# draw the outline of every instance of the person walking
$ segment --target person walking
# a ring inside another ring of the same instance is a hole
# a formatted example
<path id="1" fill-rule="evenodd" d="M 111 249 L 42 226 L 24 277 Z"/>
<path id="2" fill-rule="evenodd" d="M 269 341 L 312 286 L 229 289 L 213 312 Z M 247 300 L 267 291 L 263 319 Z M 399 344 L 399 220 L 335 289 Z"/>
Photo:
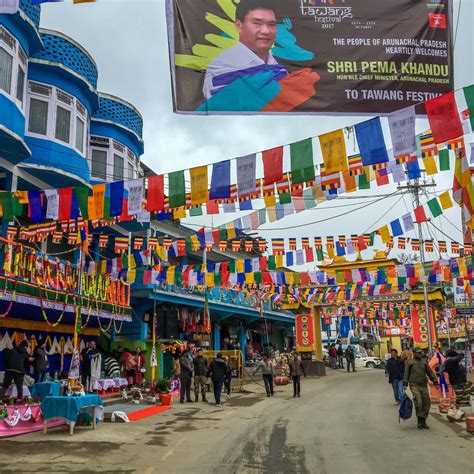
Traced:
<path id="1" fill-rule="evenodd" d="M 343 369 L 344 369 L 344 351 L 341 343 L 340 342 L 337 348 L 337 364 L 338 368 Z"/>
<path id="2" fill-rule="evenodd" d="M 36 383 L 41 382 L 45 382 L 47 373 L 48 365 L 48 358 L 45 349 L 45 342 L 42 338 L 38 339 L 38 344 L 35 348 L 33 352 L 32 358 L 33 372 L 33 377 Z"/>
<path id="3" fill-rule="evenodd" d="M 194 382 L 195 402 L 199 402 L 199 392 L 201 389 L 202 398 L 202 402 L 207 402 L 206 395 L 206 388 L 208 365 L 208 359 L 203 356 L 203 349 L 199 348 L 193 361 L 194 373 Z"/>
<path id="4" fill-rule="evenodd" d="M 385 372 L 386 377 L 388 377 L 388 382 L 392 385 L 395 401 L 395 405 L 400 404 L 404 393 L 404 382 L 403 384 L 405 363 L 403 359 L 398 356 L 398 351 L 395 349 L 391 349 L 391 356 L 388 360 L 386 365 Z"/>
<path id="5" fill-rule="evenodd" d="M 231 360 L 229 356 L 226 356 L 225 360 L 226 362 L 227 373 L 226 374 L 226 378 L 224 382 L 224 386 L 226 391 L 227 397 L 227 399 L 229 399 L 231 394 L 231 387 L 232 373 Z"/>
<path id="6" fill-rule="evenodd" d="M 253 373 L 254 376 L 259 370 L 261 370 L 266 392 L 268 397 L 273 396 L 274 394 L 273 380 L 274 372 L 274 367 L 273 363 L 268 354 L 264 354 L 263 359 L 257 366 Z"/>
<path id="7" fill-rule="evenodd" d="M 294 392 L 293 397 L 300 397 L 300 386 L 301 388 L 300 380 L 302 375 L 306 378 L 306 371 L 302 362 L 298 357 L 298 353 L 294 352 L 292 359 L 288 363 L 291 377 L 293 382 L 293 388 Z"/>
<path id="8" fill-rule="evenodd" d="M 414 398 L 416 413 L 418 421 L 417 424 L 418 429 L 429 429 L 426 420 L 429 414 L 431 404 L 428 386 L 428 379 L 432 381 L 437 389 L 439 386 L 438 380 L 429 366 L 421 348 L 415 346 L 413 353 L 413 358 L 408 361 L 405 365 L 404 378 L 404 388 L 409 386 Z"/>
<path id="9" fill-rule="evenodd" d="M 190 360 L 189 355 L 190 353 L 188 349 L 185 349 L 182 353 L 179 359 L 180 367 L 180 372 L 179 376 L 180 382 L 180 403 L 184 403 L 185 396 L 188 403 L 192 403 L 191 394 L 191 387 L 193 372 L 193 366 Z"/>
<path id="10" fill-rule="evenodd" d="M 146 372 L 145 358 L 143 353 L 140 347 L 138 347 L 135 352 L 134 358 L 135 364 L 135 383 L 138 385 L 143 385 L 144 381 L 144 375 Z"/>
<path id="11" fill-rule="evenodd" d="M 473 383 L 467 380 L 467 372 L 463 362 L 465 358 L 464 354 L 456 352 L 454 349 L 447 352 L 447 357 L 443 365 L 443 371 L 448 374 L 450 383 L 456 395 L 456 407 L 459 411 L 460 406 L 470 406 L 470 395 L 474 395 Z"/>
<path id="12" fill-rule="evenodd" d="M 332 343 L 329 349 L 329 364 L 332 369 L 337 369 L 337 351 L 336 347 L 334 343 Z"/>
<path id="13" fill-rule="evenodd" d="M 216 357 L 211 363 L 207 371 L 207 377 L 210 377 L 213 383 L 215 403 L 216 406 L 220 406 L 221 402 L 221 395 L 224 382 L 227 376 L 227 365 L 225 361 L 222 357 L 222 353 L 218 352 Z"/>
<path id="14" fill-rule="evenodd" d="M 135 378 L 136 365 L 136 361 L 134 357 L 128 348 L 124 348 L 122 353 L 121 360 L 124 375 L 127 379 L 128 385 L 131 386 L 134 384 Z"/>
<path id="15" fill-rule="evenodd" d="M 345 351 L 345 356 L 347 364 L 347 371 L 349 374 L 351 366 L 353 372 L 356 372 L 355 365 L 355 354 L 352 346 L 350 344 Z"/>
<path id="16" fill-rule="evenodd" d="M 96 342 L 92 340 L 87 342 L 87 346 L 82 350 L 81 355 L 82 363 L 80 368 L 81 378 L 81 382 L 86 392 L 92 390 L 91 378 L 92 372 L 92 361 L 96 359 L 100 355 L 96 348 Z"/>
<path id="17" fill-rule="evenodd" d="M 17 400 L 22 400 L 23 396 L 23 385 L 25 374 L 29 365 L 29 355 L 28 351 L 29 345 L 28 341 L 22 340 L 18 346 L 11 349 L 4 349 L 4 365 L 5 371 L 3 383 L 3 387 L 4 391 L 7 391 L 13 381 L 14 382 L 17 390 Z"/>

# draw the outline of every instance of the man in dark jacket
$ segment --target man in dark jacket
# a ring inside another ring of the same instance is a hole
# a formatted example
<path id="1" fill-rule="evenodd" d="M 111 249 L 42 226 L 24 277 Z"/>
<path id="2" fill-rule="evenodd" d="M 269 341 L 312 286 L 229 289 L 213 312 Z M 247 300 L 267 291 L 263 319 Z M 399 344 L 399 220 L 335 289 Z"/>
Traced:
<path id="1" fill-rule="evenodd" d="M 429 366 L 421 348 L 417 347 L 413 351 L 413 358 L 409 360 L 405 365 L 404 380 L 404 387 L 409 386 L 414 398 L 416 413 L 418 420 L 417 425 L 418 429 L 429 429 L 426 420 L 429 414 L 431 404 L 428 386 L 428 378 L 432 381 L 437 388 L 439 387 L 438 379 L 434 374 Z"/>
<path id="2" fill-rule="evenodd" d="M 38 343 L 33 352 L 33 377 L 36 383 L 45 381 L 48 367 L 48 358 L 45 349 L 45 341 L 39 338 Z"/>
<path id="3" fill-rule="evenodd" d="M 403 380 L 405 363 L 398 355 L 398 351 L 395 349 L 391 349 L 391 358 L 387 362 L 385 370 L 385 375 L 389 378 L 388 382 L 392 385 L 395 401 L 395 405 L 397 405 L 401 402 L 404 392 Z"/>
<path id="4" fill-rule="evenodd" d="M 355 354 L 353 349 L 351 345 L 349 345 L 346 350 L 345 352 L 345 356 L 347 364 L 347 372 L 350 372 L 350 368 L 352 367 L 352 371 L 355 372 Z"/>
<path id="5" fill-rule="evenodd" d="M 306 378 L 306 372 L 304 366 L 302 362 L 298 357 L 298 353 L 295 352 L 292 359 L 288 363 L 289 365 L 290 375 L 292 379 L 293 383 L 294 394 L 293 397 L 300 397 L 300 379 L 302 375 Z"/>
<path id="6" fill-rule="evenodd" d="M 450 383 L 456 395 L 456 406 L 459 410 L 459 406 L 470 406 L 470 395 L 474 393 L 472 382 L 467 380 L 467 373 L 466 369 L 462 364 L 465 357 L 462 353 L 458 354 L 455 350 L 451 350 L 447 353 L 447 357 L 443 365 L 442 370 L 448 374 Z"/>
<path id="7" fill-rule="evenodd" d="M 197 354 L 193 361 L 194 369 L 194 381 L 195 401 L 198 402 L 199 396 L 199 391 L 201 388 L 202 398 L 202 402 L 207 402 L 206 395 L 206 384 L 207 378 L 208 362 L 207 358 L 203 356 L 203 352 L 201 348 L 197 349 Z"/>
<path id="8" fill-rule="evenodd" d="M 337 367 L 341 369 L 344 369 L 344 351 L 341 343 L 340 342 L 337 348 Z"/>
<path id="9" fill-rule="evenodd" d="M 216 406 L 220 406 L 221 394 L 223 385 L 228 373 L 227 364 L 223 359 L 221 353 L 217 353 L 216 357 L 211 363 L 207 372 L 207 377 L 210 377 L 213 383 L 215 402 Z"/>
<path id="10" fill-rule="evenodd" d="M 180 403 L 184 403 L 185 396 L 188 403 L 192 403 L 191 394 L 191 386 L 193 371 L 193 366 L 190 360 L 189 354 L 189 350 L 185 349 L 182 353 L 179 359 L 180 369 L 179 377 L 180 381 Z"/>
<path id="11" fill-rule="evenodd" d="M 9 387 L 13 380 L 17 389 L 17 399 L 23 399 L 23 383 L 25 374 L 29 365 L 28 341 L 24 340 L 19 344 L 19 346 L 12 349 L 4 349 L 4 364 L 5 370 L 3 386 L 5 392 Z"/>

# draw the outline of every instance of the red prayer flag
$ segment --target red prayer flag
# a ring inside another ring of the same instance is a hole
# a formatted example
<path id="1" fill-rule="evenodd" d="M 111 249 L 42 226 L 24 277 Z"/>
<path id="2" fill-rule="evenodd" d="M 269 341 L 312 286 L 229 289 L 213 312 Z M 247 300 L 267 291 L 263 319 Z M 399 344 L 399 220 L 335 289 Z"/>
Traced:
<path id="1" fill-rule="evenodd" d="M 433 99 L 426 101 L 425 105 L 433 137 L 436 144 L 443 143 L 459 137 L 463 135 L 463 129 L 455 99 L 454 92 L 449 92 Z"/>
<path id="2" fill-rule="evenodd" d="M 72 200 L 73 188 L 64 188 L 58 189 L 59 201 L 58 220 L 63 221 L 71 219 L 71 210 Z"/>
<path id="3" fill-rule="evenodd" d="M 267 257 L 260 257 L 259 261 L 260 265 L 260 271 L 263 272 L 267 270 Z"/>
<path id="4" fill-rule="evenodd" d="M 389 176 L 390 175 L 386 174 L 381 175 L 377 173 L 376 182 L 378 186 L 388 185 L 389 183 Z"/>
<path id="5" fill-rule="evenodd" d="M 164 211 L 164 175 L 158 175 L 156 176 L 149 176 L 148 181 L 147 200 L 146 207 L 147 211 L 152 212 Z"/>
<path id="6" fill-rule="evenodd" d="M 364 236 L 358 236 L 358 247 L 360 251 L 367 249 L 367 245 Z"/>
<path id="7" fill-rule="evenodd" d="M 214 200 L 211 200 L 206 203 L 207 216 L 208 215 L 212 215 L 219 214 L 219 207 L 218 203 Z"/>
<path id="8" fill-rule="evenodd" d="M 268 185 L 280 181 L 283 177 L 283 147 L 278 147 L 273 149 L 267 150 L 262 153 L 262 156 L 264 168 L 264 185 Z"/>
<path id="9" fill-rule="evenodd" d="M 306 259 L 306 263 L 310 263 L 314 262 L 314 253 L 312 248 L 311 247 L 305 249 Z"/>
<path id="10" fill-rule="evenodd" d="M 425 211 L 423 206 L 418 206 L 420 207 L 415 208 L 414 212 L 415 216 L 415 222 L 418 223 L 427 222 L 428 220 L 427 215 L 426 217 Z"/>

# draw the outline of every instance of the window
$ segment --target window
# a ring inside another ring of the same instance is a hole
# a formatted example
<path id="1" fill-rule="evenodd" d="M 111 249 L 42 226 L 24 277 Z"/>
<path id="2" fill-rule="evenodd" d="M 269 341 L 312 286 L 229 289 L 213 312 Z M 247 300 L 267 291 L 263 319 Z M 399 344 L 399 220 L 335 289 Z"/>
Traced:
<path id="1" fill-rule="evenodd" d="M 78 117 L 76 117 L 76 136 L 75 143 L 76 149 L 77 149 L 81 152 L 83 152 L 84 146 L 84 122 Z"/>
<path id="2" fill-rule="evenodd" d="M 99 150 L 92 150 L 92 176 L 101 179 L 107 179 L 107 151 Z"/>
<path id="3" fill-rule="evenodd" d="M 134 179 L 134 166 L 129 161 L 128 166 L 128 178 L 130 179 Z"/>
<path id="4" fill-rule="evenodd" d="M 0 89 L 2 89 L 10 95 L 11 90 L 12 70 L 13 61 L 13 57 L 9 54 L 4 49 L 0 47 Z"/>
<path id="5" fill-rule="evenodd" d="M 25 73 L 21 67 L 18 67 L 17 84 L 16 97 L 22 104 L 23 102 L 24 94 L 25 74 Z"/>
<path id="6" fill-rule="evenodd" d="M 124 176 L 124 158 L 116 154 L 114 154 L 114 169 L 113 173 L 114 179 L 115 181 L 122 180 Z"/>
<path id="7" fill-rule="evenodd" d="M 30 102 L 29 118 L 28 129 L 29 132 L 45 135 L 47 134 L 48 105 L 48 103 L 44 101 L 32 98 Z"/>
<path id="8" fill-rule="evenodd" d="M 59 140 L 69 144 L 70 138 L 70 134 L 71 114 L 70 110 L 68 110 L 60 106 L 57 106 L 56 113 L 56 120 L 55 137 Z"/>

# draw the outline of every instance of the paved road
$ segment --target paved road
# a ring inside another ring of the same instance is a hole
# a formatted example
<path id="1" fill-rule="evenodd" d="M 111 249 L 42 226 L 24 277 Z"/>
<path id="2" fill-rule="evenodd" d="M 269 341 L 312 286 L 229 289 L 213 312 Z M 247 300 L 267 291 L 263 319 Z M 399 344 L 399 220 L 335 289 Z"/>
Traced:
<path id="1" fill-rule="evenodd" d="M 461 424 L 448 424 L 437 415 L 430 416 L 431 431 L 417 431 L 414 419 L 398 425 L 397 408 L 392 405 L 391 390 L 380 370 L 367 370 L 352 374 L 331 372 L 327 377 L 303 381 L 302 399 L 292 399 L 291 387 L 279 387 L 275 397 L 269 399 L 263 396 L 263 388 L 253 385 L 256 392 L 233 398 L 221 408 L 200 403 L 174 406 L 172 410 L 141 421 L 126 424 L 102 424 L 96 432 L 80 427 L 72 438 L 63 429 L 52 430 L 47 436 L 40 433 L 0 442 L 0 472 L 54 472 L 175 473 L 269 473 L 390 474 L 427 472 L 449 474 L 474 472 L 474 436 L 467 434 Z"/>

